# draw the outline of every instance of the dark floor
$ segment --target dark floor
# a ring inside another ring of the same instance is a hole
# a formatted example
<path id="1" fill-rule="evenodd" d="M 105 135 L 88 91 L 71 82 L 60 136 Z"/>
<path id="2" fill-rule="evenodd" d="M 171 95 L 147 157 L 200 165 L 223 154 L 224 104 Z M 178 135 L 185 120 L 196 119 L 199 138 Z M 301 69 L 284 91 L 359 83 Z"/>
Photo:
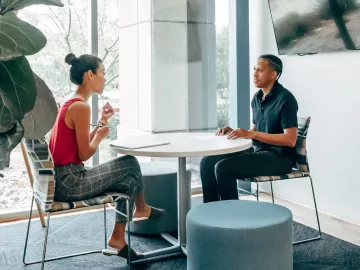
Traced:
<path id="1" fill-rule="evenodd" d="M 103 213 L 99 211 L 82 214 L 52 218 L 50 228 L 48 242 L 48 256 L 54 256 L 74 252 L 79 252 L 91 249 L 101 249 L 104 243 L 103 232 Z M 360 270 L 360 247 L 346 242 L 329 235 L 324 234 L 322 240 L 294 246 L 294 269 L 315 270 L 321 269 L 332 270 L 338 269 L 355 270 Z M 0 269 L 40 269 L 40 265 L 23 266 L 22 260 L 23 248 L 27 223 L 0 226 Z M 116 257 L 108 257 L 101 254 L 92 254 L 79 257 L 65 259 L 46 263 L 46 269 L 127 269 L 125 261 Z M 39 259 L 42 253 L 44 230 L 40 225 L 38 221 L 33 222 L 29 243 L 27 260 Z M 179 270 L 186 269 L 186 256 L 181 256 L 164 260 L 136 266 L 132 269 L 174 269 Z M 158 248 L 170 246 L 166 241 L 158 237 L 146 237 L 132 236 L 132 246 L 137 250 L 143 252 Z M 303 225 L 294 223 L 294 238 L 297 239 L 315 235 L 315 231 Z M 114 219 L 113 213 L 110 209 L 107 216 L 108 222 L 108 231 L 111 231 L 112 223 Z M 201 197 L 193 198 L 193 205 L 201 203 Z"/>

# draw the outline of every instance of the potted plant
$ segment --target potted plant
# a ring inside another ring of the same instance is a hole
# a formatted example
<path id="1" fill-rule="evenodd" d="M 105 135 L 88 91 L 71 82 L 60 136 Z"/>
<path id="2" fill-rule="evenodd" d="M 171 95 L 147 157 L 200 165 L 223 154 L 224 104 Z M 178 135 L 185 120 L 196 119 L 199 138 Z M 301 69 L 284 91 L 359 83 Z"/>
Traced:
<path id="1" fill-rule="evenodd" d="M 17 11 L 30 5 L 39 4 L 52 5 L 62 7 L 63 5 L 60 0 L 0 0 L 0 170 L 9 167 L 11 151 L 19 144 L 22 138 L 35 139 L 43 137 L 51 130 L 56 118 L 57 107 L 53 96 L 50 90 L 42 79 L 33 72 L 25 56 L 35 54 L 45 47 L 47 40 L 40 30 L 28 23 L 18 18 L 16 14 Z"/>

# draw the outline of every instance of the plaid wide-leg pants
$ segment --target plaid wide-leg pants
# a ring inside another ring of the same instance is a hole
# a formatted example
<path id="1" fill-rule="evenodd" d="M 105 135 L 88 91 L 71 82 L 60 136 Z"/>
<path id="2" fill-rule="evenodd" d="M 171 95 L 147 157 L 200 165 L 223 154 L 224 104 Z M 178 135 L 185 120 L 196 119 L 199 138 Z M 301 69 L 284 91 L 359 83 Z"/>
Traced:
<path id="1" fill-rule="evenodd" d="M 69 164 L 62 166 L 55 166 L 55 200 L 59 201 L 70 202 L 88 199 L 91 198 L 102 195 L 106 192 L 117 192 L 125 194 L 130 197 L 130 213 L 133 213 L 134 202 L 136 197 L 144 188 L 142 176 L 139 164 L 136 158 L 132 156 L 122 156 L 89 169 L 85 168 L 83 164 Z M 126 212 L 126 201 L 122 199 L 116 203 L 116 209 L 125 214 Z M 122 223 L 126 223 L 126 217 L 116 213 L 116 221 Z"/>

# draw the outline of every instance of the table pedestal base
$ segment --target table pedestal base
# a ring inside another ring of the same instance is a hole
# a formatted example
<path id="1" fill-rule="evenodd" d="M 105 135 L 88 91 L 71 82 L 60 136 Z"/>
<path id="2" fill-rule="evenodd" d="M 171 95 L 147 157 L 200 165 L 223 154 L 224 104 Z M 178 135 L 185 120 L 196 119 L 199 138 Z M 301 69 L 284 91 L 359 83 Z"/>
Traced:
<path id="1" fill-rule="evenodd" d="M 178 240 L 169 234 L 160 234 L 164 239 L 173 245 L 173 246 L 152 251 L 144 253 L 144 259 L 132 262 L 132 264 L 142 263 L 169 257 L 172 256 L 184 254 L 186 255 L 186 216 L 191 207 L 191 182 L 188 182 L 186 176 L 186 157 L 178 157 L 178 175 L 177 179 L 178 195 Z"/>

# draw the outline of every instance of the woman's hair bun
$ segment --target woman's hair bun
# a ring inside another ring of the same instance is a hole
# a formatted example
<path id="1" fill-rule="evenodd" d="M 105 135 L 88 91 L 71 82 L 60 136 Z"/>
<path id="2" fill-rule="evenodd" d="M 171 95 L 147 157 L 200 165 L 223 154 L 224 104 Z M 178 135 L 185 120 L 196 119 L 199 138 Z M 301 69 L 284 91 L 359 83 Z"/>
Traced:
<path id="1" fill-rule="evenodd" d="M 70 65 L 74 65 L 75 63 L 75 61 L 76 63 L 78 59 L 73 53 L 69 53 L 65 58 L 65 62 Z"/>

